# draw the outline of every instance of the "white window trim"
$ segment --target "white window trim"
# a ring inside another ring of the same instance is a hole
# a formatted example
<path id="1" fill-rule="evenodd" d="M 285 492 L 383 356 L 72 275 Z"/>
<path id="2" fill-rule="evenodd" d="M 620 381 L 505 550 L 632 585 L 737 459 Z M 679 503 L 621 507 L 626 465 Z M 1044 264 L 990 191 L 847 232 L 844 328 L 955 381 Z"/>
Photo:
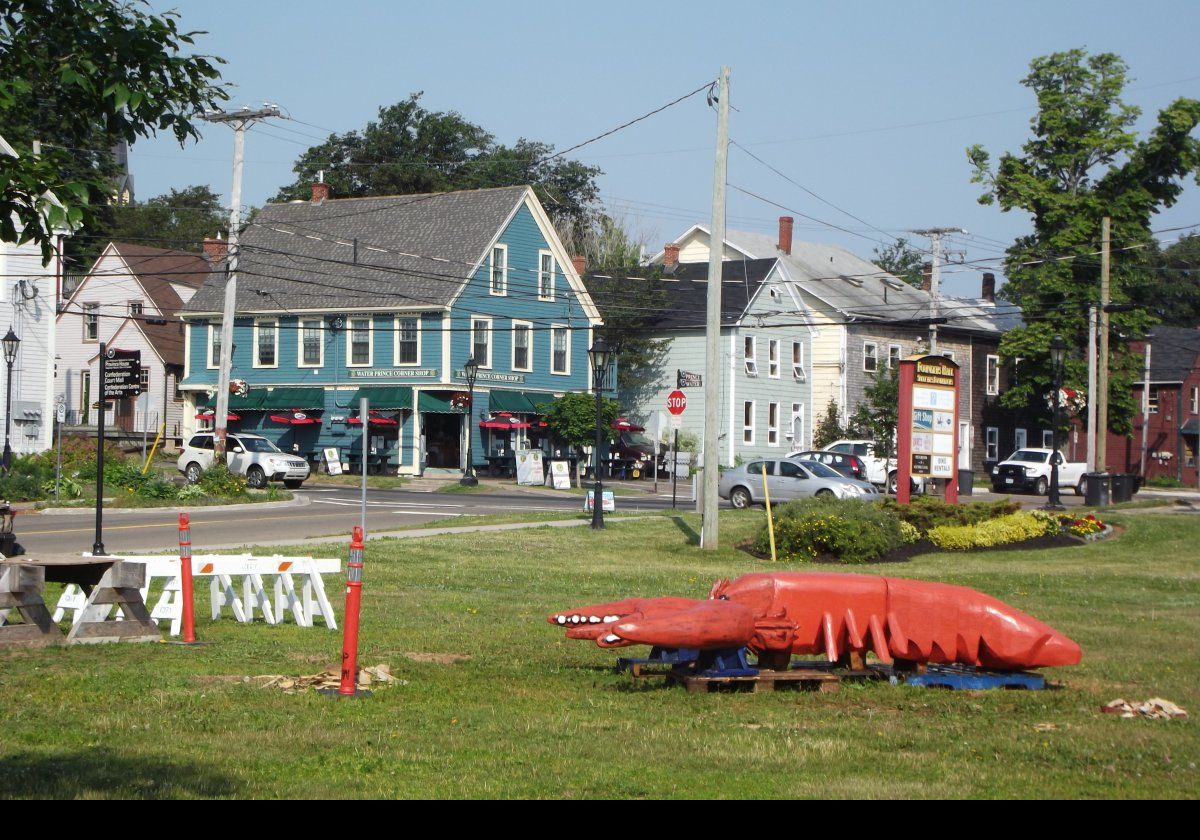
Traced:
<path id="1" fill-rule="evenodd" d="M 1147 401 L 1147 405 L 1148 413 L 1152 415 L 1158 413 L 1161 396 L 1161 392 L 1158 386 L 1148 386 Z"/>
<path id="2" fill-rule="evenodd" d="M 755 377 L 759 376 L 757 365 L 757 341 L 755 336 L 747 335 L 743 337 L 744 368 L 747 375 Z M 751 354 L 746 355 L 745 350 L 745 346 L 747 339 L 750 343 Z"/>
<path id="3" fill-rule="evenodd" d="M 556 286 L 557 264 L 552 251 L 546 250 L 538 250 L 538 299 L 541 301 L 554 301 L 556 297 Z M 543 296 L 542 289 L 542 279 L 543 275 L 542 262 L 545 257 L 549 257 L 550 263 L 549 294 Z"/>
<path id="4" fill-rule="evenodd" d="M 471 355 L 474 359 L 476 343 L 475 339 L 476 333 L 476 324 L 486 324 L 487 330 L 487 359 L 485 364 L 476 358 L 475 361 L 480 369 L 491 369 L 492 365 L 494 345 L 493 318 L 473 316 L 471 320 L 470 343 Z"/>
<path id="5" fill-rule="evenodd" d="M 1028 447 L 1028 434 L 1026 428 L 1016 428 L 1014 431 L 1014 440 L 1015 450 L 1024 449 Z"/>
<path id="6" fill-rule="evenodd" d="M 489 257 L 489 269 L 487 281 L 490 296 L 507 296 L 509 265 L 508 245 L 502 243 L 498 243 L 492 247 Z M 496 292 L 493 281 L 495 274 L 495 253 L 498 249 L 504 252 L 504 267 L 501 282 L 501 290 Z M 489 355 L 492 354 L 489 347 Z"/>
<path id="7" fill-rule="evenodd" d="M 780 342 L 778 339 L 769 339 L 768 344 L 768 377 L 774 379 L 779 379 L 781 375 Z"/>
<path id="8" fill-rule="evenodd" d="M 887 368 L 891 370 L 893 366 L 892 355 L 892 351 L 896 350 L 896 365 L 903 359 L 903 350 L 902 345 L 894 344 L 888 344 L 888 353 Z"/>
<path id="9" fill-rule="evenodd" d="M 302 318 L 298 319 L 297 340 L 297 368 L 315 369 L 324 367 L 325 334 L 323 318 Z M 316 322 L 319 339 L 318 344 L 320 355 L 318 363 L 314 364 L 304 362 L 304 339 L 306 331 L 305 323 Z"/>
<path id="10" fill-rule="evenodd" d="M 92 399 L 92 390 L 91 385 L 93 377 L 91 370 L 85 370 L 80 372 L 80 410 L 85 422 L 86 422 L 89 416 Z"/>
<path id="11" fill-rule="evenodd" d="M 511 371 L 532 372 L 534 359 L 534 332 L 532 323 L 514 319 L 511 323 L 510 341 Z M 527 365 L 523 367 L 519 367 L 516 362 L 516 353 L 517 347 L 516 336 L 518 327 L 525 327 L 528 332 Z M 569 355 L 569 338 L 568 340 L 568 357 Z"/>
<path id="12" fill-rule="evenodd" d="M 742 439 L 743 445 L 749 446 L 753 446 L 755 442 L 756 400 L 747 400 L 743 402 L 743 426 L 742 431 L 743 435 Z M 746 406 L 750 406 L 750 414 L 751 422 L 747 425 L 745 421 Z M 747 433 L 749 433 L 749 439 L 747 439 Z"/>
<path id="13" fill-rule="evenodd" d="M 991 396 L 999 396 L 1000 362 L 998 355 L 987 354 L 985 363 L 986 395 Z M 991 374 L 993 360 L 995 365 L 994 369 L 995 373 L 994 378 Z"/>
<path id="14" fill-rule="evenodd" d="M 346 366 L 352 368 L 368 368 L 373 366 L 374 334 L 374 319 L 372 315 L 349 316 L 345 319 L 346 327 Z M 353 353 L 353 322 L 365 319 L 368 323 L 368 359 L 366 363 L 352 363 Z"/>
<path id="15" fill-rule="evenodd" d="M 219 330 L 220 326 L 219 324 L 208 323 L 206 336 L 207 340 L 206 349 L 206 367 L 209 369 L 216 369 L 220 366 L 214 362 L 213 354 L 214 338 L 214 331 Z"/>
<path id="16" fill-rule="evenodd" d="M 1191 405 L 1191 414 L 1200 414 L 1200 386 L 1193 386 L 1191 389 L 1190 399 Z"/>
<path id="17" fill-rule="evenodd" d="M 793 448 L 801 448 L 804 444 L 803 440 L 804 434 L 804 403 L 791 403 L 791 420 L 789 428 L 784 437 L 793 440 Z M 796 419 L 800 419 L 799 437 L 796 433 Z"/>
<path id="18" fill-rule="evenodd" d="M 1053 442 L 1053 431 L 1048 429 L 1042 431 L 1042 449 L 1048 449 L 1052 448 Z"/>
<path id="19" fill-rule="evenodd" d="M 863 341 L 863 357 L 862 368 L 864 372 L 869 372 L 873 373 L 879 371 L 878 342 Z M 867 368 L 867 362 L 868 358 L 873 358 L 875 362 L 875 369 Z M 874 348 L 874 352 L 873 356 L 869 356 L 867 352 L 868 347 Z"/>
<path id="20" fill-rule="evenodd" d="M 129 316 L 134 317 L 145 316 L 145 307 L 143 299 L 134 299 L 127 302 L 127 312 Z M 132 310 L 135 305 L 140 308 L 140 312 L 136 313 Z"/>
<path id="21" fill-rule="evenodd" d="M 280 332 L 278 319 L 274 318 L 255 319 L 253 331 L 253 354 L 252 367 L 256 369 L 276 369 L 279 365 L 279 338 Z M 260 325 L 268 325 L 274 326 L 274 353 L 275 363 L 268 365 L 261 364 L 259 356 L 259 337 Z"/>
<path id="22" fill-rule="evenodd" d="M 771 402 L 768 405 L 768 425 L 767 432 L 768 436 L 767 443 L 768 447 L 778 447 L 780 443 L 779 431 L 780 413 L 781 403 Z M 774 425 L 771 420 L 772 410 L 774 415 Z"/>
<path id="23" fill-rule="evenodd" d="M 393 320 L 393 367 L 412 367 L 421 365 L 422 345 L 422 319 L 419 314 L 414 316 L 395 316 Z M 416 360 L 412 362 L 401 362 L 399 358 L 400 338 L 400 323 L 404 320 L 414 320 L 416 324 Z"/>
<path id="24" fill-rule="evenodd" d="M 999 427 L 986 427 L 985 432 L 985 460 L 999 461 Z"/>
<path id="25" fill-rule="evenodd" d="M 564 324 L 551 324 L 550 335 L 550 362 L 549 366 L 552 375 L 569 376 L 571 372 L 571 328 Z M 562 371 L 554 370 L 554 336 L 556 331 L 562 329 L 566 334 L 566 369 Z"/>
<path id="26" fill-rule="evenodd" d="M 805 347 L 803 341 L 792 341 L 793 351 L 793 361 L 792 365 L 793 377 L 796 381 L 806 382 L 806 373 L 804 368 L 805 360 Z M 796 356 L 796 348 L 799 348 L 799 362 L 795 362 Z"/>
<path id="27" fill-rule="evenodd" d="M 83 302 L 81 305 L 81 315 L 82 341 L 85 343 L 98 343 L 100 332 L 99 303 L 95 302 Z M 92 338 L 88 338 L 88 316 L 92 314 L 95 318 L 96 330 L 96 337 Z"/>

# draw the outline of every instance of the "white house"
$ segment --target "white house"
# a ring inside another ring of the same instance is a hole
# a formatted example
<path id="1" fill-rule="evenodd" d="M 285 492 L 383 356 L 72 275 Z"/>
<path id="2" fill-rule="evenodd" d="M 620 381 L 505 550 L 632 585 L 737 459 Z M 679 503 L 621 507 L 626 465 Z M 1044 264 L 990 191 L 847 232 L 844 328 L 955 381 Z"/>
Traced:
<path id="1" fill-rule="evenodd" d="M 98 381 L 98 352 L 101 341 L 116 349 L 141 351 L 143 396 L 119 401 L 106 414 L 106 426 L 124 433 L 153 436 L 163 427 L 167 441 L 177 441 L 184 432 L 184 399 L 178 388 L 184 369 L 184 324 L 175 316 L 208 276 L 210 262 L 202 254 L 123 243 L 110 243 L 61 309 L 58 318 L 58 375 L 54 389 L 67 405 L 67 426 L 94 427 L 97 421 Z"/>
<path id="2" fill-rule="evenodd" d="M 12 414 L 9 429 L 12 451 L 17 454 L 32 453 L 47 450 L 52 445 L 54 379 L 55 309 L 62 272 L 62 233 L 56 237 L 55 256 L 44 266 L 40 248 L 33 243 L 19 244 L 0 241 L 0 334 L 5 334 L 10 327 L 20 340 L 11 376 Z M 0 136 L 0 155 L 19 157 L 16 151 Z M 0 423 L 4 423 L 5 394 L 0 392 Z M 0 375 L 7 376 L 7 367 L 0 358 Z M 44 198 L 48 202 L 58 201 L 48 193 Z"/>

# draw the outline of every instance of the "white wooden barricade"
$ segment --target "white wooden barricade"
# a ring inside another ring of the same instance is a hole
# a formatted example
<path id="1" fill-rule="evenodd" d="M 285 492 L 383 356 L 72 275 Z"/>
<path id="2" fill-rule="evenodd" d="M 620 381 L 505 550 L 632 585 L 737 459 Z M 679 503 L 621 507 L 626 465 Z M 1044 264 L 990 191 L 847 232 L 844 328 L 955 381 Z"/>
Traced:
<path id="1" fill-rule="evenodd" d="M 298 626 L 312 627 L 318 615 L 329 630 L 337 629 L 336 621 L 322 581 L 321 574 L 342 573 L 341 562 L 336 558 L 291 557 L 279 555 L 260 557 L 247 554 L 225 555 L 210 554 L 192 556 L 192 578 L 210 577 L 210 599 L 212 620 L 219 619 L 224 608 L 228 607 L 238 622 L 252 623 L 258 611 L 266 622 L 273 625 L 283 622 L 290 611 Z M 170 635 L 179 635 L 182 617 L 181 584 L 179 579 L 180 559 L 177 555 L 122 556 L 121 559 L 146 564 L 146 587 L 141 591 L 144 600 L 153 578 L 165 579 L 163 589 L 151 613 L 151 619 L 170 622 Z M 58 622 L 70 611 L 73 623 L 79 621 L 87 598 L 77 585 L 67 585 L 59 599 L 52 617 Z M 233 581 L 240 577 L 241 593 Z M 300 576 L 299 591 L 294 576 Z"/>

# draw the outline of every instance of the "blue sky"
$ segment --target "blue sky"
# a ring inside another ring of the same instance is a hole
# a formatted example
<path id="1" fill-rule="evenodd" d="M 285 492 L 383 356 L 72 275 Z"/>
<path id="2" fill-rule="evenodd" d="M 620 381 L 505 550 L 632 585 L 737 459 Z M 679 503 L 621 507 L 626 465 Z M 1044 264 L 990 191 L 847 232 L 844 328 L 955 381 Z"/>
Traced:
<path id="1" fill-rule="evenodd" d="M 230 106 L 277 102 L 299 122 L 277 121 L 252 130 L 247 140 L 244 204 L 262 204 L 293 177 L 290 166 L 303 150 L 329 134 L 362 127 L 380 108 L 421 90 L 429 110 L 456 110 L 508 143 L 525 136 L 566 149 L 715 79 L 722 63 L 732 67 L 731 137 L 797 182 L 867 225 L 820 201 L 736 149 L 731 149 L 729 182 L 797 212 L 796 238 L 840 244 L 868 258 L 880 243 L 911 228 L 960 225 L 971 233 L 950 243 L 973 261 L 991 260 L 1029 226 L 1026 217 L 979 205 L 963 150 L 979 142 L 995 154 L 1017 149 L 1027 137 L 1034 97 L 1019 83 L 1033 57 L 1074 47 L 1116 52 L 1131 65 L 1126 100 L 1143 108 L 1142 129 L 1150 126 L 1157 111 L 1178 96 L 1200 97 L 1200 59 L 1193 48 L 1200 12 L 1196 2 L 859 2 L 524 3 L 271 0 L 189 0 L 168 4 L 152 0 L 155 10 L 178 9 L 185 29 L 205 30 L 197 49 L 227 59 L 222 75 L 235 86 Z M 715 115 L 700 96 L 581 151 L 576 156 L 605 170 L 599 185 L 608 208 L 656 246 L 710 215 Z M 233 136 L 223 126 L 206 126 L 204 141 L 182 149 L 166 138 L 137 143 L 131 162 L 140 200 L 195 183 L 228 194 Z M 730 228 L 771 232 L 784 210 L 731 189 L 727 205 Z M 1155 229 L 1200 223 L 1200 189 L 1192 181 L 1178 205 L 1155 219 Z M 950 267 L 945 276 L 948 293 L 970 293 L 978 289 L 978 268 Z M 849 230 L 851 234 L 801 217 L 802 213 Z"/>

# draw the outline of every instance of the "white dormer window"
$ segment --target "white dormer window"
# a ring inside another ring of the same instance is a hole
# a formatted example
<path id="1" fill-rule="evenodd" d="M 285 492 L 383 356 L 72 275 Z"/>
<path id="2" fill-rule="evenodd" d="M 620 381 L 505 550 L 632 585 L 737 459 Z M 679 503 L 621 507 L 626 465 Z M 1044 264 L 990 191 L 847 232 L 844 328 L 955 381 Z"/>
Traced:
<path id="1" fill-rule="evenodd" d="M 804 367 L 804 346 L 802 342 L 798 341 L 792 341 L 792 370 L 794 379 L 801 382 L 805 381 L 806 377 Z"/>
<path id="2" fill-rule="evenodd" d="M 758 376 L 756 354 L 756 339 L 752 336 L 744 336 L 744 361 L 746 373 L 751 376 Z"/>
<path id="3" fill-rule="evenodd" d="M 775 339 L 770 339 L 768 347 L 769 355 L 768 359 L 769 365 L 769 378 L 777 379 L 780 378 L 780 361 L 779 354 L 780 352 L 779 341 Z"/>
<path id="4" fill-rule="evenodd" d="M 490 294 L 502 296 L 507 294 L 507 245 L 495 245 L 492 251 L 490 277 Z"/>

